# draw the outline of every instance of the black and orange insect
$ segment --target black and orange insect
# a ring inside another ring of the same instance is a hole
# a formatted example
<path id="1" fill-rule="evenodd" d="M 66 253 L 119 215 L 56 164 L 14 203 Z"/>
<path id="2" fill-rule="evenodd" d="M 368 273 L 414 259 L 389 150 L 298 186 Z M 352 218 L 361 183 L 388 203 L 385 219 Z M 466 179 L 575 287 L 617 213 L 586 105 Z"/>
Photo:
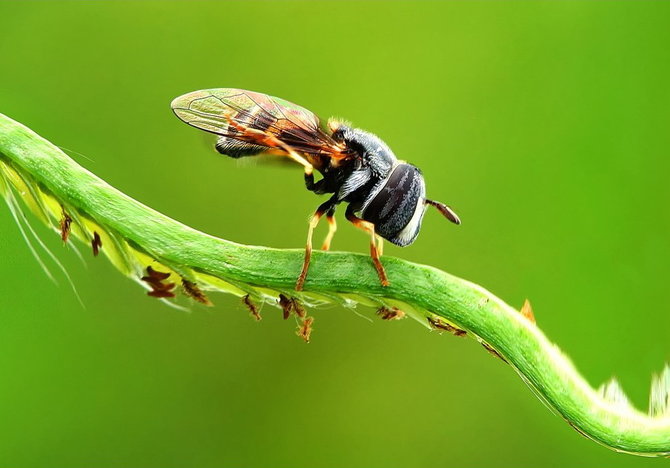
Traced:
<path id="1" fill-rule="evenodd" d="M 408 246 L 417 238 L 426 206 L 432 206 L 453 223 L 460 224 L 458 216 L 445 204 L 426 198 L 425 182 L 420 170 L 414 166 L 398 159 L 387 145 L 375 135 L 332 118 L 324 122 L 311 112 L 285 100 L 260 93 L 230 88 L 220 88 L 192 92 L 176 98 L 171 106 L 178 118 L 190 125 L 219 136 L 215 146 L 219 153 L 235 158 L 269 153 L 288 157 L 303 166 L 306 188 L 317 194 L 332 194 L 329 199 L 319 206 L 310 220 L 303 266 L 295 287 L 300 291 L 306 279 L 312 251 L 312 234 L 320 219 L 325 215 L 330 228 L 321 249 L 328 250 L 336 230 L 335 209 L 342 202 L 348 203 L 345 215 L 350 222 L 370 235 L 370 253 L 382 285 L 387 286 L 389 281 L 380 260 L 383 238 L 399 246 Z M 315 182 L 314 170 L 323 176 Z"/>

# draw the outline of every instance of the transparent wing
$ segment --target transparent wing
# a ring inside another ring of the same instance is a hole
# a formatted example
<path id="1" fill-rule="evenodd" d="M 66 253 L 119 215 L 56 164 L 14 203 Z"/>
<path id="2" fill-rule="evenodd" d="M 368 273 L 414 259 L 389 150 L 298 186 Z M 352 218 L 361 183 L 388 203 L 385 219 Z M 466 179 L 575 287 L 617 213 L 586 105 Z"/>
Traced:
<path id="1" fill-rule="evenodd" d="M 171 105 L 177 117 L 186 123 L 202 130 L 222 136 L 270 148 L 277 148 L 272 142 L 278 139 L 296 151 L 313 155 L 321 155 L 338 158 L 347 157 L 343 154 L 344 148 L 335 141 L 322 127 L 320 119 L 310 111 L 282 99 L 255 92 L 231 88 L 218 88 L 192 92 L 176 98 Z"/>

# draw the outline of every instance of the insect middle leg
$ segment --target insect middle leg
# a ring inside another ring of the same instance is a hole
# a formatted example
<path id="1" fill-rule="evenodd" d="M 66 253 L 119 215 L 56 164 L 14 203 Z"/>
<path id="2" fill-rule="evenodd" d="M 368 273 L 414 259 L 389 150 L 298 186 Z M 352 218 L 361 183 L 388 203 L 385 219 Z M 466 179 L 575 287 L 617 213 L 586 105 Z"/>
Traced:
<path id="1" fill-rule="evenodd" d="M 346 218 L 355 226 L 369 233 L 370 235 L 370 254 L 374 265 L 379 277 L 382 286 L 389 286 L 389 281 L 380 259 L 380 246 L 377 245 L 377 236 L 374 228 L 374 224 L 364 220 L 356 216 L 351 208 L 349 204 L 345 213 Z"/>
<path id="2" fill-rule="evenodd" d="M 337 225 L 335 217 L 335 205 L 328 210 L 326 214 L 326 218 L 329 225 L 329 229 L 325 239 L 322 245 L 322 250 L 329 250 L 332 240 L 337 229 Z"/>
<path id="3" fill-rule="evenodd" d="M 302 269 L 296 283 L 296 291 L 302 291 L 311 260 L 313 231 L 317 226 L 321 218 L 326 213 L 330 221 L 332 217 L 334 222 L 334 213 L 337 202 L 336 196 L 335 195 L 318 207 L 310 220 L 304 258 Z M 331 240 L 334 233 L 331 226 L 327 238 L 328 244 L 330 243 L 329 236 Z"/>

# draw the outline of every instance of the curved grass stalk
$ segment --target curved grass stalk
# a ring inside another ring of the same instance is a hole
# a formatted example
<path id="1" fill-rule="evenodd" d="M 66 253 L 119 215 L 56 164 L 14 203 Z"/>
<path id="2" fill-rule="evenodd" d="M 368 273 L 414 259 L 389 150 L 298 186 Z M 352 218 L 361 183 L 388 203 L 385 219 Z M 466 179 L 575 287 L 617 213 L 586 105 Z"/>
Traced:
<path id="1" fill-rule="evenodd" d="M 589 386 L 570 361 L 536 326 L 528 306 L 518 311 L 481 287 L 431 267 L 385 256 L 384 265 L 392 281 L 390 287 L 382 288 L 368 256 L 343 252 L 314 252 L 310 272 L 302 292 L 294 292 L 294 283 L 302 267 L 303 251 L 241 245 L 199 232 L 145 206 L 117 190 L 77 164 L 59 149 L 24 126 L 0 114 L 0 191 L 14 212 L 20 209 L 17 198 L 67 241 L 71 236 L 87 244 L 94 253 L 103 252 L 118 270 L 144 286 L 150 294 L 170 304 L 178 291 L 201 303 L 211 304 L 205 292 L 220 291 L 240 296 L 258 319 L 258 305 L 266 303 L 283 308 L 285 315 L 293 313 L 301 320 L 299 335 L 308 340 L 313 318 L 306 316 L 302 305 L 311 307 L 332 302 L 352 307 L 358 304 L 378 308 L 382 317 L 389 319 L 399 316 L 402 311 L 426 326 L 460 335 L 467 333 L 514 368 L 536 395 L 580 433 L 616 451 L 645 456 L 670 456 L 670 369 L 667 365 L 661 375 L 653 378 L 649 414 L 644 413 L 632 407 L 615 379 L 596 390 Z"/>

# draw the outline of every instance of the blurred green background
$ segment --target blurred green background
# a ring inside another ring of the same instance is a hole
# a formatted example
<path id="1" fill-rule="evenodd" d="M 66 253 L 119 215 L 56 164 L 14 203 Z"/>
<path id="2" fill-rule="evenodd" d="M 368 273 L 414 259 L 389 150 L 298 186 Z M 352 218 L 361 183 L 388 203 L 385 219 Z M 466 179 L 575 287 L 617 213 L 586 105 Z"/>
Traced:
<path id="1" fill-rule="evenodd" d="M 670 359 L 668 169 L 670 89 L 670 2 L 65 2 L 1 2 L 0 7 L 0 110 L 73 152 L 73 158 L 124 192 L 191 226 L 234 241 L 288 248 L 303 246 L 308 216 L 321 200 L 304 190 L 301 169 L 234 161 L 214 154 L 211 139 L 178 121 L 168 107 L 172 97 L 208 87 L 241 87 L 289 99 L 323 116 L 338 115 L 380 135 L 398 155 L 424 169 L 430 197 L 452 204 L 464 221 L 458 229 L 429 211 L 419 240 L 408 249 L 386 246 L 386 254 L 432 265 L 481 284 L 515 306 L 530 298 L 540 326 L 573 360 L 593 386 L 616 374 L 636 406 L 646 408 L 651 375 Z M 50 283 L 30 254 L 6 209 L 0 209 L 0 465 L 10 467 L 205 467 L 660 466 L 664 461 L 615 454 L 580 436 L 532 395 L 513 371 L 471 341 L 431 333 L 410 320 L 385 324 L 361 308 L 360 315 L 335 307 L 317 310 L 312 343 L 305 345 L 275 309 L 264 308 L 264 321 L 255 323 L 236 297 L 215 296 L 216 307 L 185 313 L 165 307 L 99 259 L 87 258 L 85 267 L 50 232 L 38 228 L 68 268 L 86 305 L 82 309 L 61 274 L 59 286 Z M 342 219 L 333 248 L 366 252 L 368 239 Z"/>

